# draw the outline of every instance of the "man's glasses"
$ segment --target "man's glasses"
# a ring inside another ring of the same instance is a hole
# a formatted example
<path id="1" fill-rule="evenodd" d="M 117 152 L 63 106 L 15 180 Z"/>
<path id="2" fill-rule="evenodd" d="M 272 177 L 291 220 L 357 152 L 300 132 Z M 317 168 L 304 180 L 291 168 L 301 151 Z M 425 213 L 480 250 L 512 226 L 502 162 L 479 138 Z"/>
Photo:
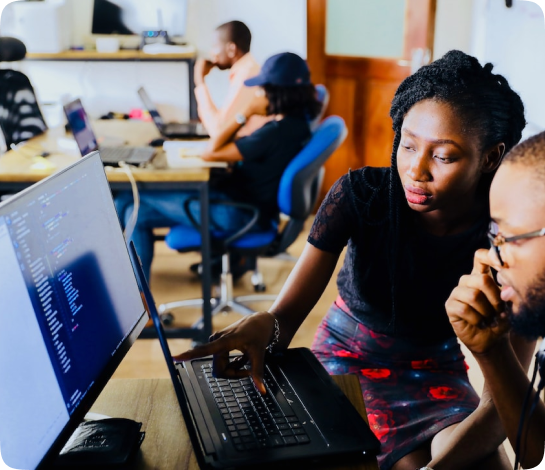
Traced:
<path id="1" fill-rule="evenodd" d="M 497 224 L 492 223 L 490 227 L 490 231 L 488 233 L 488 237 L 494 250 L 501 265 L 502 266 L 506 266 L 501 256 L 501 252 L 500 247 L 506 243 L 514 242 L 518 240 L 527 239 L 545 236 L 545 228 L 523 234 L 510 237 L 505 237 L 500 233 L 499 233 Z"/>

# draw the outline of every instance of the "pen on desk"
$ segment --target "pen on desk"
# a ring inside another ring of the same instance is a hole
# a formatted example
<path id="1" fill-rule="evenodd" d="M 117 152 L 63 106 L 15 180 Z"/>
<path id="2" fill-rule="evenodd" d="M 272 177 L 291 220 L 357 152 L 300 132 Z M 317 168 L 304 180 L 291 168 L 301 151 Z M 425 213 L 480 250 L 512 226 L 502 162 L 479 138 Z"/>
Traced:
<path id="1" fill-rule="evenodd" d="M 51 154 L 49 153 L 51 152 L 43 151 L 34 155 L 25 155 L 19 147 L 20 146 L 24 146 L 21 144 L 25 144 L 27 142 L 21 142 L 17 144 L 11 143 L 10 145 L 10 149 L 16 152 L 26 156 L 34 156 L 47 157 Z"/>

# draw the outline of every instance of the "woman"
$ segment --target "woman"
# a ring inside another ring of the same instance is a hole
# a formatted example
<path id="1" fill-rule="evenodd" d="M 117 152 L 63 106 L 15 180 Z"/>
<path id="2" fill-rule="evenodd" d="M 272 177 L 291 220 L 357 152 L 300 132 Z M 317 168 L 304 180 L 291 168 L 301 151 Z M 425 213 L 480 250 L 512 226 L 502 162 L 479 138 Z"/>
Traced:
<path id="1" fill-rule="evenodd" d="M 397 91 L 390 110 L 395 134 L 390 168 L 365 168 L 346 174 L 333 185 L 317 214 L 304 251 L 271 310 L 245 318 L 213 336 L 213 342 L 178 356 L 183 359 L 214 353 L 218 372 L 231 376 L 245 374 L 237 369 L 243 360 L 250 359 L 255 385 L 262 391 L 262 363 L 265 349 L 279 331 L 276 350 L 285 348 L 326 287 L 343 247 L 349 245 L 338 279 L 339 296 L 318 329 L 312 349 L 330 374 L 357 373 L 361 384 L 371 427 L 383 445 L 378 459 L 382 470 L 411 470 L 428 465 L 439 469 L 510 468 L 504 452 L 497 449 L 505 437 L 486 389 L 481 402 L 469 383 L 463 358 L 443 305 L 462 274 L 471 271 L 474 250 L 487 246 L 489 183 L 505 152 L 519 141 L 525 122 L 522 102 L 503 77 L 493 74 L 491 64 L 482 67 L 476 59 L 458 51 L 453 51 L 404 80 Z M 531 345 L 515 341 L 520 360 L 526 368 L 531 356 Z M 228 363 L 228 350 L 237 349 L 244 353 L 243 359 Z"/>
<path id="2" fill-rule="evenodd" d="M 202 156 L 203 160 L 229 162 L 232 166 L 231 171 L 227 176 L 213 183 L 210 199 L 251 203 L 260 208 L 260 221 L 267 222 L 278 216 L 277 195 L 279 183 L 284 170 L 310 138 L 309 120 L 319 113 L 321 105 L 316 98 L 315 88 L 310 80 L 310 73 L 306 62 L 294 53 L 282 53 L 271 57 L 265 62 L 259 75 L 245 81 L 246 86 L 258 86 L 254 99 L 245 110 L 235 116 L 210 142 L 209 148 Z M 152 261 L 154 240 L 153 229 L 157 227 L 168 227 L 191 223 L 184 209 L 184 202 L 189 198 L 198 198 L 198 191 L 141 193 L 137 222 L 132 237 L 141 259 L 145 274 L 148 280 Z M 211 228 L 227 231 L 238 229 L 250 220 L 250 215 L 232 206 L 213 203 L 210 208 Z M 251 115 L 267 115 L 270 119 L 265 125 L 247 137 L 234 140 L 236 134 Z M 128 193 L 116 197 L 116 208 L 123 224 L 128 225 L 133 212 L 132 195 Z M 191 206 L 192 215 L 199 221 L 199 202 Z"/>

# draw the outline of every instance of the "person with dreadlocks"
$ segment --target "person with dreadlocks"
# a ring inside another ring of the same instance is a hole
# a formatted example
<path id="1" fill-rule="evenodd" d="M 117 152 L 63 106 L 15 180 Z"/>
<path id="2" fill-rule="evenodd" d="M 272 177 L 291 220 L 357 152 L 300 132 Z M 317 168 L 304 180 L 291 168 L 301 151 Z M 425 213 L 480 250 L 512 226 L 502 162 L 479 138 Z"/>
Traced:
<path id="1" fill-rule="evenodd" d="M 505 152 L 519 142 L 525 123 L 523 102 L 502 76 L 492 73 L 492 64 L 480 65 L 477 59 L 458 51 L 451 51 L 442 58 L 422 68 L 402 82 L 394 96 L 390 113 L 395 133 L 390 168 L 360 168 L 341 177 L 329 191 L 316 216 L 305 249 L 271 309 L 244 318 L 211 337 L 211 342 L 177 356 L 180 361 L 214 353 L 216 374 L 234 378 L 251 372 L 256 387 L 265 394 L 262 380 L 264 351 L 272 345 L 276 352 L 286 347 L 327 286 L 343 249 L 347 246 L 344 262 L 337 279 L 339 294 L 316 333 L 312 350 L 330 374 L 358 374 L 371 428 L 382 443 L 378 459 L 381 470 L 413 470 L 427 465 L 436 469 L 501 469 L 510 467 L 501 443 L 506 438 L 486 385 L 481 400 L 469 383 L 465 361 L 445 310 L 445 303 L 460 277 L 471 270 L 475 250 L 488 247 L 487 230 L 489 225 L 488 194 L 491 180 Z M 534 345 L 513 335 L 511 341 L 524 370 L 528 368 Z M 229 362 L 229 350 L 241 350 L 244 356 Z M 239 368 L 249 360 L 252 372 Z"/>

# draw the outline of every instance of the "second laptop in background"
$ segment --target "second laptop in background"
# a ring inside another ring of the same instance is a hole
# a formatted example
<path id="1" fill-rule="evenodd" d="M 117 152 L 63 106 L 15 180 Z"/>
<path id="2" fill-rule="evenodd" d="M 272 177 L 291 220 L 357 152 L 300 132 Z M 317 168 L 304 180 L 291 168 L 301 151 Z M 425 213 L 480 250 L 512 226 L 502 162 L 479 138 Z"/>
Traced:
<path id="1" fill-rule="evenodd" d="M 96 137 L 92 129 L 90 120 L 84 109 L 80 99 L 77 99 L 64 105 L 64 111 L 66 115 L 69 126 L 73 134 L 79 149 L 82 157 L 94 151 L 99 150 L 103 165 L 118 166 L 120 161 L 134 165 L 139 165 L 149 162 L 156 152 L 154 148 L 148 146 L 142 147 L 99 147 Z"/>
<path id="2" fill-rule="evenodd" d="M 165 123 L 158 111 L 155 105 L 144 88 L 140 86 L 138 93 L 146 110 L 148 111 L 159 131 L 165 138 L 205 138 L 209 136 L 202 123 L 193 123 L 189 122 L 181 123 L 173 122 L 169 123 Z"/>

